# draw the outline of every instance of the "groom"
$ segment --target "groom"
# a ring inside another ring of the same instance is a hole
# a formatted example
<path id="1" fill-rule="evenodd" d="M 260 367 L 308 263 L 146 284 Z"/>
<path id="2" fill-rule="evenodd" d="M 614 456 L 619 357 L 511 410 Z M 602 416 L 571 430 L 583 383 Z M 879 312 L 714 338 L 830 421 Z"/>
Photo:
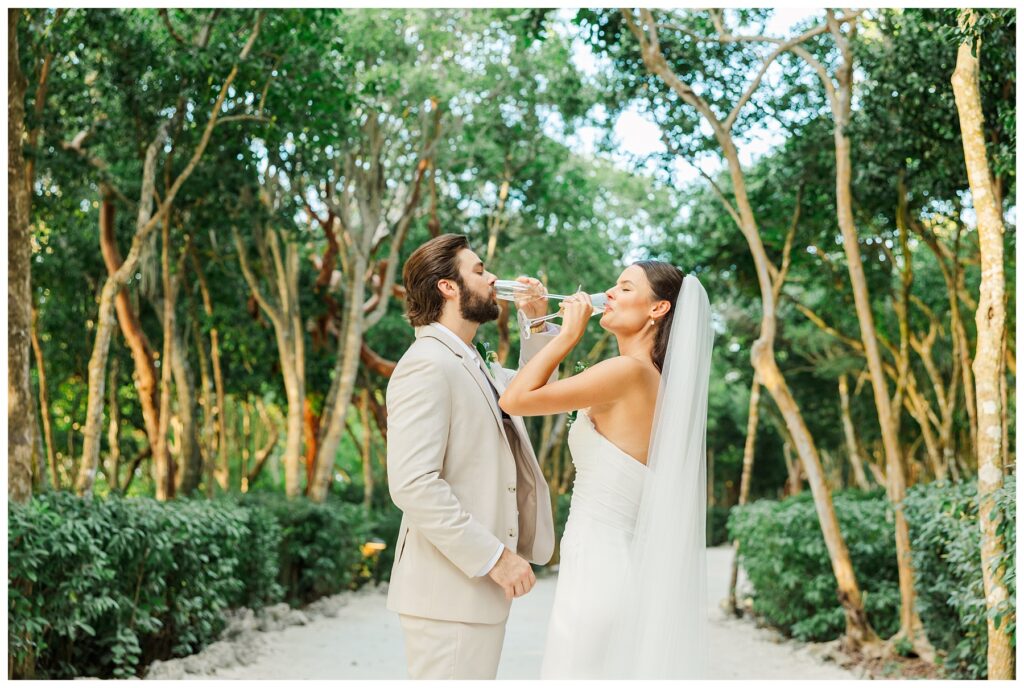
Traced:
<path id="1" fill-rule="evenodd" d="M 553 553 L 554 533 L 549 492 L 521 418 L 507 416 L 496 403 L 505 381 L 494 378 L 471 344 L 480 324 L 498 318 L 499 310 L 493 290 L 494 279 L 462 235 L 443 234 L 415 249 L 403 268 L 408 320 L 416 329 L 416 339 L 398 363 L 387 387 L 388 435 L 387 462 L 390 495 L 403 514 L 386 606 L 400 615 L 411 679 L 495 679 L 512 598 L 527 594 L 536 581 L 529 562 L 545 564 Z M 551 337 L 541 333 L 523 340 L 522 361 L 541 348 Z M 529 316 L 537 316 L 547 307 L 542 301 L 523 305 Z M 522 282 L 539 284 L 535 279 L 519 278 Z"/>

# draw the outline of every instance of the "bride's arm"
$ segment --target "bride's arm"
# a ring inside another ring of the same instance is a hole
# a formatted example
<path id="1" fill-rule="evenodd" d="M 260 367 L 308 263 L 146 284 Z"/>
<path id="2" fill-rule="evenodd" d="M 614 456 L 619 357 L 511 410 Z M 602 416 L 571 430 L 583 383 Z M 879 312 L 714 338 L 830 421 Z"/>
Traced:
<path id="1" fill-rule="evenodd" d="M 502 409 L 511 415 L 526 416 L 554 414 L 607 403 L 622 398 L 624 390 L 630 386 L 642 364 L 630 357 L 618 357 L 601 362 L 574 376 L 549 383 L 549 379 L 559 364 L 581 339 L 591 312 L 588 296 L 584 303 L 566 303 L 562 329 L 518 371 L 501 396 L 499 403 Z"/>

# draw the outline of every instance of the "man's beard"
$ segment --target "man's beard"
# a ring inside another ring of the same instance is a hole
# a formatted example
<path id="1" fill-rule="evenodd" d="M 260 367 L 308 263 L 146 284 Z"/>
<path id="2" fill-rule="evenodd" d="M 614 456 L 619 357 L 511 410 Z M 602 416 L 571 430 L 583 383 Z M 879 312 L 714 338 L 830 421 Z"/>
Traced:
<path id="1" fill-rule="evenodd" d="M 461 317 L 468 321 L 483 324 L 497 319 L 500 313 L 499 305 L 488 297 L 481 297 L 470 290 L 464 284 L 460 284 L 460 297 L 459 304 Z"/>

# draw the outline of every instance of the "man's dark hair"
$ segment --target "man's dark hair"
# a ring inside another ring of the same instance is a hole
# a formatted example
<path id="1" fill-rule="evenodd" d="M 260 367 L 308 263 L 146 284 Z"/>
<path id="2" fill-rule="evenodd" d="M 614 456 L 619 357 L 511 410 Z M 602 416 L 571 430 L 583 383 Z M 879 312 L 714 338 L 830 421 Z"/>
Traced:
<path id="1" fill-rule="evenodd" d="M 406 314 L 411 326 L 418 327 L 437 321 L 441 314 L 444 304 L 444 298 L 436 286 L 441 279 L 449 279 L 462 286 L 462 280 L 458 268 L 458 253 L 463 249 L 470 248 L 467 236 L 456 234 L 443 234 L 428 241 L 416 249 L 406 262 L 403 271 L 403 280 L 406 291 Z"/>

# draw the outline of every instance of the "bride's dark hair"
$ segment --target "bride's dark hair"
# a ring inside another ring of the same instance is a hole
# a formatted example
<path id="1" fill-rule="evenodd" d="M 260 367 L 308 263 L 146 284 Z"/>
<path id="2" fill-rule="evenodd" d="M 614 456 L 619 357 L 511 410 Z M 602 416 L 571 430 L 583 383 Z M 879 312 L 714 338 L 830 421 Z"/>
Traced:
<path id="1" fill-rule="evenodd" d="M 643 269 L 657 300 L 666 300 L 670 302 L 671 307 L 667 314 L 656 322 L 656 327 L 653 350 L 651 355 L 653 362 L 660 372 L 662 371 L 677 300 L 685 276 L 680 269 L 671 264 L 662 261 L 646 260 L 633 263 Z"/>

